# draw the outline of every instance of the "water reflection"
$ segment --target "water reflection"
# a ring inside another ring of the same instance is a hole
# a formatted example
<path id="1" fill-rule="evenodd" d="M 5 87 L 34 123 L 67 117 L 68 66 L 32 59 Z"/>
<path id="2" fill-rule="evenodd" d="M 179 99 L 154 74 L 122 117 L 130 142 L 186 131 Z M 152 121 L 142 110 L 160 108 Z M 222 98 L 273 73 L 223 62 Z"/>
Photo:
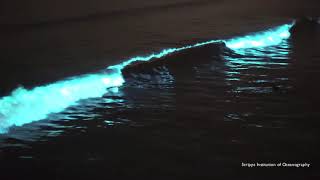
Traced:
<path id="1" fill-rule="evenodd" d="M 225 63 L 227 67 L 225 72 L 226 76 L 226 80 L 229 85 L 233 87 L 232 90 L 233 93 L 240 93 L 244 92 L 249 93 L 272 93 L 275 89 L 281 88 L 278 86 L 284 83 L 284 81 L 288 81 L 288 77 L 286 76 L 277 77 L 275 74 L 281 70 L 285 71 L 290 62 L 289 61 L 289 54 L 291 51 L 291 45 L 287 40 L 283 40 L 282 43 L 276 46 L 261 47 L 257 48 L 241 49 L 230 50 L 223 53 L 223 58 L 225 59 Z M 288 87 L 280 87 L 283 89 L 290 88 Z"/>
<path id="2" fill-rule="evenodd" d="M 100 122 L 97 126 L 103 125 L 103 121 L 100 120 L 104 118 L 102 112 L 107 111 L 116 107 L 120 108 L 124 105 L 125 101 L 122 97 L 123 95 L 121 91 L 110 93 L 107 97 L 101 98 L 91 99 L 80 101 L 77 106 L 73 106 L 69 108 L 65 111 L 61 113 L 51 114 L 47 119 L 40 121 L 35 122 L 19 127 L 12 127 L 9 132 L 0 136 L 0 147 L 15 146 L 28 147 L 27 142 L 44 141 L 48 141 L 50 138 L 59 136 L 65 133 L 66 130 L 75 132 L 86 133 L 88 129 L 88 123 L 85 123 L 85 121 L 91 121 Z M 116 123 L 116 120 L 113 122 Z"/>

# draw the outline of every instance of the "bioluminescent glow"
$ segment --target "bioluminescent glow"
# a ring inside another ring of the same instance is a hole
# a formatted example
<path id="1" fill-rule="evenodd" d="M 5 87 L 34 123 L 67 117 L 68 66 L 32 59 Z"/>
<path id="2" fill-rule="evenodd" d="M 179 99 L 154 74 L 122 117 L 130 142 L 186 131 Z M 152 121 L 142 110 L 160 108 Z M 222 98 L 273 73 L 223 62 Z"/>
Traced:
<path id="1" fill-rule="evenodd" d="M 60 112 L 71 105 L 75 105 L 78 100 L 90 98 L 100 97 L 110 90 L 115 92 L 114 88 L 108 90 L 108 88 L 121 86 L 124 82 L 121 73 L 117 72 L 108 72 L 110 73 L 93 74 L 58 82 L 45 86 L 37 87 L 31 90 L 28 90 L 23 88 L 19 88 L 12 92 L 11 96 L 3 97 L 0 101 L 0 132 L 6 132 L 7 128 L 14 125 L 16 126 L 20 126 L 26 123 L 39 120 L 46 118 L 48 114 Z"/>
<path id="2" fill-rule="evenodd" d="M 263 32 L 245 36 L 243 37 L 236 38 L 225 41 L 227 47 L 234 50 L 248 48 L 265 47 L 280 44 L 284 39 L 288 39 L 290 37 L 290 33 L 289 31 L 293 25 L 293 22 L 292 24 L 288 24 L 277 27 Z"/>
<path id="3" fill-rule="evenodd" d="M 141 61 L 149 61 L 152 59 L 161 58 L 172 53 L 184 50 L 202 46 L 215 43 L 220 43 L 225 41 L 222 40 L 212 40 L 204 42 L 201 43 L 197 43 L 193 45 L 183 46 L 185 47 L 175 48 L 165 49 L 158 53 L 154 53 L 148 56 L 138 56 L 130 59 L 119 64 L 113 66 L 109 66 L 108 69 L 112 70 L 116 70 L 120 72 L 121 72 L 122 69 L 131 64 L 134 62 Z"/>
<path id="4" fill-rule="evenodd" d="M 292 26 L 292 24 L 286 24 L 276 28 L 263 32 L 248 36 L 227 40 L 212 40 L 178 48 L 165 49 L 161 52 L 152 54 L 148 56 L 137 56 L 121 63 L 107 68 L 106 72 L 81 76 L 72 78 L 66 80 L 43 86 L 36 87 L 30 90 L 19 88 L 13 91 L 10 96 L 2 97 L 0 100 L 0 133 L 6 133 L 11 126 L 18 126 L 35 121 L 41 120 L 47 118 L 49 114 L 61 112 L 70 106 L 75 105 L 82 99 L 94 98 L 101 97 L 105 94 L 111 91 L 116 91 L 118 87 L 122 86 L 125 81 L 122 75 L 121 70 L 130 64 L 137 61 L 148 61 L 157 58 L 161 58 L 172 53 L 188 49 L 202 46 L 214 43 L 225 43 L 227 47 L 234 50 L 238 49 L 269 46 L 279 44 L 283 40 L 289 38 L 290 35 L 289 30 Z"/>

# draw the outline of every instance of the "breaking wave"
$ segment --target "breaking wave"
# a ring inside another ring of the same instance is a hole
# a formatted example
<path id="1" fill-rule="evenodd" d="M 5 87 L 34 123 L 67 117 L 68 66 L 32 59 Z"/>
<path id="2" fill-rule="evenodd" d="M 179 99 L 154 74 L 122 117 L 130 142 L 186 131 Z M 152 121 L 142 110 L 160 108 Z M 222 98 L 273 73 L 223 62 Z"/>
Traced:
<path id="1" fill-rule="evenodd" d="M 0 133 L 6 133 L 13 126 L 22 126 L 22 125 L 47 118 L 50 114 L 64 111 L 68 107 L 76 105 L 81 100 L 91 98 L 98 98 L 108 93 L 115 92 L 125 83 L 125 79 L 123 77 L 122 70 L 129 65 L 135 62 L 139 62 L 148 61 L 161 58 L 168 55 L 184 50 L 217 43 L 222 43 L 228 48 L 240 55 L 244 49 L 253 48 L 260 48 L 277 45 L 290 37 L 290 30 L 294 23 L 289 24 L 286 24 L 261 32 L 256 33 L 241 37 L 224 40 L 212 40 L 182 47 L 165 49 L 158 53 L 154 53 L 147 56 L 137 56 L 116 65 L 110 66 L 105 70 L 99 73 L 79 76 L 60 81 L 50 84 L 33 88 L 29 90 L 21 87 L 13 91 L 10 96 L 2 97 L 0 100 Z"/>

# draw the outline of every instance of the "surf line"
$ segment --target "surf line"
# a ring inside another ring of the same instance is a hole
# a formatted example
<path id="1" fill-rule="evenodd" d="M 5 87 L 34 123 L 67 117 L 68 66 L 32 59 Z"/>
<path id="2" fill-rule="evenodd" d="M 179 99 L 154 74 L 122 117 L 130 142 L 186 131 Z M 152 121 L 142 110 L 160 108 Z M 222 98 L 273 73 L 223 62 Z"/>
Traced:
<path id="1" fill-rule="evenodd" d="M 50 84 L 42 86 L 39 86 L 29 90 L 22 87 L 16 89 L 8 96 L 0 98 L 0 133 L 7 133 L 12 126 L 19 126 L 36 121 L 42 120 L 47 118 L 49 114 L 62 112 L 67 108 L 78 104 L 80 100 L 92 98 L 98 98 L 110 92 L 117 92 L 119 87 L 123 85 L 125 82 L 121 71 L 127 66 L 136 61 L 148 61 L 152 59 L 161 58 L 170 54 L 184 50 L 215 43 L 224 43 L 229 48 L 235 51 L 242 49 L 272 46 L 279 44 L 284 40 L 290 38 L 290 30 L 294 24 L 294 22 L 279 26 L 260 32 L 240 37 L 224 40 L 212 40 L 182 47 L 165 49 L 158 53 L 154 53 L 147 56 L 137 56 L 116 65 L 110 66 L 102 73 L 90 74 L 70 78 Z"/>

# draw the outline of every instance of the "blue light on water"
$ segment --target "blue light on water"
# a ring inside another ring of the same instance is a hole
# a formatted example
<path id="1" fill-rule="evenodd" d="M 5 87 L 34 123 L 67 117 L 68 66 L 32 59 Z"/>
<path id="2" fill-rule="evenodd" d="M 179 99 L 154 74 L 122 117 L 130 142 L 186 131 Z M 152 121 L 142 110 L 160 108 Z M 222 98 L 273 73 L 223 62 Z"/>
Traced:
<path id="1" fill-rule="evenodd" d="M 76 105 L 77 101 L 89 98 L 100 97 L 109 91 L 114 91 L 114 88 L 108 90 L 108 88 L 121 86 L 124 82 L 121 74 L 117 72 L 108 72 L 110 73 L 92 74 L 63 81 L 58 82 L 44 86 L 39 87 L 29 90 L 23 88 L 19 88 L 12 92 L 11 96 L 3 97 L 0 101 L 0 132 L 5 132 L 7 128 L 14 125 L 16 126 L 20 126 L 26 123 L 39 120 L 44 119 L 51 113 L 55 113 L 63 111 L 66 108 L 72 105 Z"/>
<path id="2" fill-rule="evenodd" d="M 293 22 L 292 24 L 286 24 L 269 30 L 251 35 L 249 35 L 242 37 L 232 39 L 225 41 L 227 47 L 234 50 L 248 48 L 264 47 L 276 45 L 281 43 L 284 39 L 288 39 L 290 37 L 290 33 L 289 31 L 292 26 L 293 26 Z"/>
<path id="3" fill-rule="evenodd" d="M 118 87 L 122 86 L 125 82 L 122 76 L 121 70 L 130 64 L 137 61 L 148 61 L 157 58 L 161 58 L 172 53 L 209 44 L 221 42 L 225 43 L 228 48 L 235 50 L 248 48 L 263 47 L 275 45 L 290 37 L 290 33 L 289 31 L 293 24 L 286 24 L 269 30 L 252 35 L 226 40 L 212 40 L 178 48 L 165 49 L 158 53 L 154 53 L 147 56 L 137 56 L 121 63 L 107 68 L 106 72 L 81 76 L 72 78 L 43 86 L 36 87 L 30 90 L 19 88 L 13 91 L 10 96 L 2 97 L 0 100 L 0 133 L 6 133 L 11 126 L 18 126 L 35 121 L 41 120 L 47 118 L 49 114 L 61 112 L 70 106 L 75 105 L 83 99 L 102 97 L 105 93 L 117 91 Z"/>

